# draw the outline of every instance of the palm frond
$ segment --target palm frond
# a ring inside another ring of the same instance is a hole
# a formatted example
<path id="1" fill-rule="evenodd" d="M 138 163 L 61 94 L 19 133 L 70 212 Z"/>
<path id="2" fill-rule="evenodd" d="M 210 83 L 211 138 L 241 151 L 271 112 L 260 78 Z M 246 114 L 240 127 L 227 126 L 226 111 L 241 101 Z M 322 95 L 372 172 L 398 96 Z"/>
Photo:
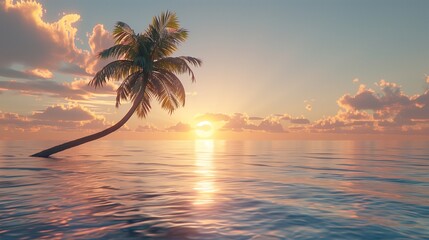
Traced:
<path id="1" fill-rule="evenodd" d="M 169 71 L 173 73 L 179 74 L 188 73 L 191 77 L 192 81 L 195 82 L 195 76 L 190 66 L 188 65 L 190 64 L 194 66 L 201 66 L 202 62 L 200 59 L 192 57 L 186 56 L 181 56 L 179 57 L 169 57 L 163 58 L 157 61 L 155 61 L 154 65 L 154 69 L 164 69 Z"/>
<path id="2" fill-rule="evenodd" d="M 162 13 L 158 16 L 155 16 L 153 17 L 151 26 L 155 27 L 159 32 L 168 27 L 169 28 L 178 29 L 180 26 L 177 16 L 174 12 L 168 11 Z"/>
<path id="3" fill-rule="evenodd" d="M 170 114 L 181 105 L 184 106 L 186 96 L 184 88 L 182 84 L 178 78 L 172 73 L 165 70 L 161 72 L 154 71 L 150 83 L 148 90 L 155 96 L 160 103 L 162 108 L 166 109 Z"/>
<path id="4" fill-rule="evenodd" d="M 145 91 L 144 96 L 144 97 L 138 106 L 136 110 L 137 116 L 141 118 L 145 118 L 151 109 L 151 103 L 150 105 L 151 99 L 151 95 L 148 93 L 150 92 Z"/>
<path id="5" fill-rule="evenodd" d="M 113 35 L 116 44 L 124 44 L 133 45 L 137 40 L 137 35 L 135 34 L 133 29 L 127 24 L 119 21 L 116 24 L 113 31 Z"/>
<path id="6" fill-rule="evenodd" d="M 126 57 L 126 59 L 131 59 L 133 55 L 137 55 L 136 54 L 133 47 L 134 46 L 121 44 L 117 44 L 115 45 L 102 51 L 98 54 L 99 58 L 105 59 L 111 57 L 115 58 L 119 58 Z"/>
<path id="7" fill-rule="evenodd" d="M 186 94 L 185 89 L 182 83 L 178 77 L 173 73 L 167 70 L 160 70 L 158 71 L 154 71 L 154 75 L 158 76 L 157 77 L 156 81 L 160 82 L 160 85 L 163 86 L 162 84 L 169 88 L 171 92 L 175 95 L 175 97 L 179 102 L 181 106 L 185 106 Z"/>
<path id="8" fill-rule="evenodd" d="M 177 50 L 179 45 L 187 39 L 188 31 L 182 28 L 175 13 L 168 11 L 153 18 L 152 22 L 144 33 L 140 34 L 136 34 L 130 26 L 122 22 L 117 22 L 113 31 L 113 36 L 115 40 L 115 45 L 100 52 L 99 58 L 114 58 L 119 59 L 108 64 L 96 74 L 89 84 L 96 87 L 103 86 L 108 80 L 122 80 L 116 92 L 116 108 L 120 105 L 122 101 L 131 101 L 137 104 L 136 112 L 138 116 L 142 118 L 146 117 L 151 108 L 151 98 L 158 100 L 162 108 L 167 110 L 171 114 L 179 107 L 185 105 L 186 95 L 184 87 L 177 75 L 178 74 L 188 73 L 191 77 L 193 82 L 195 81 L 194 73 L 191 67 L 201 66 L 202 62 L 200 59 L 186 56 L 174 57 L 170 56 Z M 143 100 L 139 100 L 143 93 Z"/>
<path id="9" fill-rule="evenodd" d="M 187 30 L 183 29 L 179 29 L 171 31 L 169 30 L 165 30 L 164 33 L 161 38 L 159 38 L 156 45 L 155 46 L 154 50 L 153 59 L 158 59 L 170 56 L 178 49 L 178 45 L 182 42 L 186 40 L 188 34 Z"/>
<path id="10" fill-rule="evenodd" d="M 153 78 L 152 80 L 148 85 L 148 92 L 150 92 L 158 101 L 161 105 L 162 108 L 167 110 L 170 114 L 175 108 L 173 104 L 174 100 L 171 100 L 173 96 L 169 94 L 168 89 L 166 90 L 162 83 L 159 81 L 153 81 Z"/>
<path id="11" fill-rule="evenodd" d="M 96 87 L 102 86 L 109 80 L 118 80 L 123 79 L 132 73 L 136 71 L 140 70 L 139 67 L 134 65 L 132 61 L 126 60 L 117 60 L 108 64 L 95 74 L 94 78 L 89 82 L 89 85 Z"/>
<path id="12" fill-rule="evenodd" d="M 131 74 L 127 77 L 126 77 L 118 88 L 117 91 L 116 103 L 116 107 L 119 107 L 120 103 L 121 105 L 121 100 L 123 100 L 127 101 L 129 98 L 131 91 L 132 93 L 133 87 L 134 86 L 135 86 L 137 81 L 142 79 L 143 75 L 143 71 L 138 71 Z"/>
<path id="13" fill-rule="evenodd" d="M 153 42 L 152 51 L 152 59 L 158 59 L 163 57 L 167 57 L 174 53 L 177 49 L 179 44 L 187 39 L 188 31 L 180 27 L 176 14 L 168 11 L 158 16 L 154 17 L 152 23 L 149 27 L 145 34 Z"/>
<path id="14" fill-rule="evenodd" d="M 145 34 L 142 34 L 138 36 L 138 39 L 136 47 L 138 53 L 142 56 L 150 56 L 150 52 L 152 48 L 153 44 L 150 38 Z"/>

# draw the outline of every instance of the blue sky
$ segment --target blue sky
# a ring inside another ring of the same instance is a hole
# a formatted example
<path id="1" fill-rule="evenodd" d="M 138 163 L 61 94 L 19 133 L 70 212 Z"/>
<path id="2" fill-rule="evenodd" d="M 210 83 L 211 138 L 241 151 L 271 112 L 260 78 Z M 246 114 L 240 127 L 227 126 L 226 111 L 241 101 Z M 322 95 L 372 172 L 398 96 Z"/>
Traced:
<path id="1" fill-rule="evenodd" d="M 192 84 L 184 76 L 185 88 L 191 93 L 188 97 L 186 107 L 177 111 L 172 117 L 155 107 L 147 121 L 164 126 L 180 121 L 190 122 L 194 116 L 208 112 L 230 114 L 238 112 L 262 118 L 274 114 L 288 114 L 298 117 L 302 116 L 312 121 L 336 114 L 339 109 L 337 100 L 345 94 L 355 94 L 360 84 L 365 84 L 367 88 L 378 89 L 374 84 L 383 79 L 399 85 L 404 94 L 411 96 L 426 91 L 427 86 L 425 74 L 429 74 L 429 13 L 429 1 L 342 1 L 338 0 L 316 1 L 276 1 L 272 0 L 200 1 L 194 0 L 172 1 L 65 1 L 39 0 L 45 10 L 43 21 L 55 22 L 64 14 L 80 14 L 80 20 L 73 25 L 77 28 L 76 47 L 89 51 L 88 36 L 96 24 L 103 24 L 106 30 L 111 31 L 116 21 L 125 21 L 137 31 L 143 31 L 154 16 L 165 10 L 176 12 L 183 27 L 190 31 L 189 39 L 176 54 L 200 57 L 204 62 L 203 67 L 196 70 L 198 83 Z M 0 98 L 15 99 L 19 102 L 27 101 L 16 112 L 22 113 L 36 110 L 31 97 L 6 94 Z M 59 82 L 72 82 L 76 78 L 68 74 L 54 72 L 53 80 Z M 108 109 L 106 116 L 113 121 L 119 118 L 127 110 L 126 106 L 118 113 Z M 10 111 L 13 107 L 4 101 L 0 106 L 2 111 Z M 56 99 L 42 97 L 46 106 L 55 103 Z M 0 77 L 0 80 L 7 81 L 8 77 Z M 311 111 L 305 108 L 311 104 Z"/>
<path id="2" fill-rule="evenodd" d="M 232 107 L 229 111 L 246 111 L 263 114 L 276 110 L 280 112 L 286 111 L 298 114 L 305 114 L 303 100 L 315 99 L 314 115 L 334 113 L 338 108 L 333 104 L 342 93 L 356 91 L 351 79 L 359 78 L 360 82 L 370 85 L 383 79 L 401 84 L 404 91 L 411 94 L 421 91 L 424 86 L 424 74 L 429 72 L 429 17 L 427 13 L 429 2 L 425 1 L 247 1 L 187 1 L 41 1 L 47 8 L 46 18 L 53 20 L 58 17 L 58 13 L 79 13 L 81 17 L 78 34 L 82 40 L 95 24 L 102 23 L 110 31 L 117 20 L 128 22 L 136 31 L 145 29 L 153 16 L 165 10 L 171 10 L 177 13 L 183 26 L 190 30 L 190 37 L 179 53 L 201 57 L 205 63 L 198 76 L 199 82 L 191 88 L 206 95 L 210 106 L 216 108 L 216 96 L 220 92 L 240 93 L 241 86 L 252 86 L 247 96 L 238 101 L 234 94 L 228 94 Z M 255 101 L 261 101 L 262 109 L 251 109 Z M 264 93 L 268 93 L 272 97 L 261 99 Z M 225 111 L 225 106 L 220 106 L 219 111 Z M 207 76 L 212 76 L 208 82 Z M 85 44 L 81 47 L 89 47 Z"/>

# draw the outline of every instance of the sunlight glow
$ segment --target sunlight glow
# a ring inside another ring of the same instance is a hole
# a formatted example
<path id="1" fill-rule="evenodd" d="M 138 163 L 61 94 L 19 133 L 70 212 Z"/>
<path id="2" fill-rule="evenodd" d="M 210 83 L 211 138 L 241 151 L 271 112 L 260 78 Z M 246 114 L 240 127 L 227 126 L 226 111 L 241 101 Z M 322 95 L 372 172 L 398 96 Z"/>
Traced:
<path id="1" fill-rule="evenodd" d="M 213 135 L 214 131 L 214 129 L 212 123 L 208 121 L 201 121 L 203 122 L 199 122 L 196 126 L 195 132 L 196 134 L 199 138 L 209 138 Z"/>
<path id="2" fill-rule="evenodd" d="M 211 140 L 197 140 L 195 143 L 195 171 L 197 179 L 194 188 L 197 194 L 193 204 L 198 205 L 203 205 L 211 203 L 214 201 L 213 199 L 216 189 L 213 179 L 215 177 L 215 173 L 213 163 L 213 154 L 214 142 Z"/>

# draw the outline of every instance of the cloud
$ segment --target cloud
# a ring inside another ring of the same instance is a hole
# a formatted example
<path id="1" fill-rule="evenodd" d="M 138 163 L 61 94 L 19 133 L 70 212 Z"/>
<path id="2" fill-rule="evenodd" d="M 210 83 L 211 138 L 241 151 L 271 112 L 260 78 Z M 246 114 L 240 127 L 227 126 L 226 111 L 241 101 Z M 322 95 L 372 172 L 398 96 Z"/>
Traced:
<path id="1" fill-rule="evenodd" d="M 367 89 L 365 85 L 360 85 L 359 89 L 356 95 L 354 96 L 347 94 L 341 97 L 338 101 L 338 103 L 342 108 L 354 110 L 377 110 L 389 108 L 396 108 L 407 105 L 411 103 L 410 98 L 401 91 L 400 86 L 394 83 L 390 83 L 382 79 L 377 85 L 381 88 L 381 94 L 376 94 L 374 90 L 370 89 Z"/>
<path id="2" fill-rule="evenodd" d="M 345 120 L 343 121 L 361 120 L 366 120 L 371 119 L 371 115 L 366 112 L 362 111 L 352 110 L 344 111 L 340 110 L 337 114 L 336 116 L 340 119 Z"/>
<path id="3" fill-rule="evenodd" d="M 376 120 L 371 115 L 366 112 L 360 111 L 347 111 L 341 110 L 334 116 L 330 116 L 317 120 L 306 128 L 314 132 L 319 132 L 342 133 L 379 133 L 383 129 L 380 129 L 378 124 Z"/>
<path id="4" fill-rule="evenodd" d="M 7 129 L 16 129 L 29 128 L 27 127 L 31 126 L 30 121 L 27 117 L 23 116 L 21 116 L 15 113 L 11 113 L 3 112 L 0 111 L 0 128 Z"/>
<path id="5" fill-rule="evenodd" d="M 148 125 L 140 125 L 134 130 L 137 132 L 157 132 L 161 131 L 160 129 L 150 124 L 146 124 Z"/>
<path id="6" fill-rule="evenodd" d="M 0 81 L 0 89 L 20 92 L 21 94 L 38 96 L 40 95 L 44 95 L 52 97 L 59 98 L 74 100 L 84 100 L 99 95 L 116 95 L 115 91 L 117 87 L 114 83 L 110 82 L 106 84 L 103 88 L 98 88 L 96 89 L 88 85 L 88 80 L 82 79 L 77 79 L 70 83 L 58 83 L 54 81 L 50 80 L 29 80 L 17 81 L 13 80 L 5 81 Z"/>
<path id="7" fill-rule="evenodd" d="M 280 120 L 287 121 L 291 120 L 293 118 L 288 114 L 278 114 L 275 116 L 278 116 Z"/>
<path id="8" fill-rule="evenodd" d="M 329 116 L 315 121 L 311 125 L 307 125 L 306 129 L 312 132 L 319 132 L 342 133 L 377 133 L 381 131 L 377 124 L 372 115 L 366 112 L 354 110 L 355 111 L 343 110 L 339 110 L 335 116 Z"/>
<path id="9" fill-rule="evenodd" d="M 351 81 L 354 83 L 358 83 L 359 81 L 359 79 L 357 78 L 355 78 Z"/>
<path id="10" fill-rule="evenodd" d="M 207 113 L 199 115 L 194 119 L 197 121 L 202 121 L 206 120 L 214 122 L 224 122 L 224 125 L 219 129 L 222 131 L 251 131 L 274 132 L 285 132 L 284 127 L 280 121 L 289 121 L 294 124 L 308 124 L 311 122 L 309 120 L 303 117 L 299 117 L 297 118 L 293 117 L 288 114 L 273 114 L 263 118 L 261 117 L 250 117 L 245 113 L 235 113 L 231 115 L 220 113 Z"/>
<path id="11" fill-rule="evenodd" d="M 278 118 L 273 118 L 269 117 L 265 119 L 258 125 L 257 129 L 262 131 L 271 132 L 284 132 L 283 126 L 281 124 Z"/>
<path id="12" fill-rule="evenodd" d="M 195 120 L 199 122 L 200 121 L 206 121 L 217 122 L 226 121 L 230 120 L 230 116 L 226 114 L 218 113 L 206 113 L 204 114 L 196 115 Z"/>
<path id="13" fill-rule="evenodd" d="M 15 70 L 11 68 L 3 67 L 0 64 L 0 76 L 11 78 L 20 79 L 46 79 L 47 77 L 45 78 L 37 74 L 37 70 L 36 72 L 31 72 L 35 69 L 32 70 L 22 71 Z M 1 60 L 1 55 L 0 58 Z"/>
<path id="14" fill-rule="evenodd" d="M 243 131 L 250 130 L 254 131 L 277 132 L 283 132 L 284 130 L 280 122 L 279 117 L 274 116 L 270 116 L 265 118 L 258 124 L 253 123 L 251 119 L 247 114 L 243 113 L 236 113 L 229 117 L 231 118 L 222 126 L 221 130 Z M 253 120 L 261 120 L 261 118 L 257 118 L 253 117 Z"/>
<path id="15" fill-rule="evenodd" d="M 423 93 L 411 96 L 408 96 L 401 91 L 401 87 L 397 84 L 381 80 L 376 85 L 381 89 L 377 92 L 361 84 L 355 95 L 346 94 L 341 97 L 337 102 L 341 108 L 336 115 L 317 120 L 310 128 L 315 131 L 348 132 L 373 133 L 408 133 L 415 132 L 419 129 L 427 129 L 429 126 L 429 89 Z"/>
<path id="16" fill-rule="evenodd" d="M 81 125 L 77 128 L 81 129 L 92 130 L 100 130 L 105 129 L 111 126 L 112 124 L 107 121 L 106 120 L 104 117 L 97 116 L 97 117 L 89 121 L 81 123 Z M 120 131 L 129 130 L 127 126 L 125 125 L 118 130 Z"/>
<path id="17" fill-rule="evenodd" d="M 118 86 L 114 84 L 116 83 L 111 82 L 107 82 L 107 83 L 102 86 L 104 87 L 95 88 L 92 86 L 88 85 L 90 79 L 86 78 L 76 78 L 73 82 L 69 83 L 64 83 L 64 85 L 74 90 L 81 90 L 85 91 L 88 95 L 116 95 L 116 90 Z"/>
<path id="18" fill-rule="evenodd" d="M 27 73 L 29 73 L 29 75 L 36 76 L 43 79 L 49 79 L 53 77 L 53 73 L 47 69 L 34 68 L 36 69 L 28 70 L 27 69 Z"/>
<path id="19" fill-rule="evenodd" d="M 291 115 L 287 114 L 283 114 L 281 115 L 277 115 L 279 120 L 284 121 L 288 121 L 293 124 L 309 124 L 310 122 L 311 121 L 302 116 L 300 117 L 292 117 Z"/>
<path id="20" fill-rule="evenodd" d="M 176 124 L 177 125 L 171 126 L 169 127 L 165 129 L 165 130 L 173 132 L 187 132 L 192 130 L 192 129 L 190 125 L 185 123 L 180 122 Z"/>
<path id="21" fill-rule="evenodd" d="M 302 117 L 303 118 L 298 118 L 290 119 L 290 123 L 295 124 L 308 124 L 311 122 L 307 119 Z"/>
<path id="22" fill-rule="evenodd" d="M 312 102 L 316 101 L 313 99 L 309 100 L 304 100 L 305 108 L 306 110 L 311 111 L 312 111 Z"/>
<path id="23" fill-rule="evenodd" d="M 330 130 L 334 130 L 339 128 L 345 126 L 345 122 L 335 117 L 326 117 L 328 118 L 321 119 L 316 121 L 314 125 L 313 124 L 312 129 L 317 129 Z"/>
<path id="24" fill-rule="evenodd" d="M 422 120 L 429 121 L 429 91 L 426 91 L 425 93 L 421 95 L 414 99 L 409 100 L 414 104 L 410 104 L 405 106 L 401 108 L 395 118 L 396 121 L 405 120 Z"/>
<path id="25" fill-rule="evenodd" d="M 252 123 L 251 123 L 248 115 L 243 113 L 236 113 L 229 117 L 231 118 L 226 122 L 222 128 L 224 130 L 242 131 L 243 130 L 257 130 L 258 126 Z"/>
<path id="26" fill-rule="evenodd" d="M 23 72 L 29 75 L 40 77 L 40 73 L 30 71 L 33 69 L 59 69 L 59 64 L 74 64 L 84 69 L 86 59 L 89 53 L 80 49 L 75 46 L 75 41 L 77 29 L 73 26 L 81 17 L 77 14 L 64 14 L 58 21 L 50 23 L 43 20 L 43 15 L 45 10 L 41 4 L 35 1 L 19 1 L 5 0 L 0 6 L 0 32 L 4 33 L 0 39 L 0 70 L 0 75 L 5 76 L 4 70 L 11 69 L 14 64 L 20 64 L 27 68 Z"/>
<path id="27" fill-rule="evenodd" d="M 91 51 L 91 56 L 88 58 L 87 63 L 88 67 L 86 68 L 87 72 L 93 74 L 100 70 L 104 66 L 109 63 L 108 59 L 98 59 L 98 53 L 105 49 L 110 47 L 114 45 L 113 35 L 106 30 L 102 24 L 97 24 L 93 29 L 92 33 L 89 36 L 89 41 L 88 41 Z"/>
<path id="28" fill-rule="evenodd" d="M 91 131 L 104 129 L 112 125 L 108 122 L 107 122 L 103 116 L 97 115 L 88 109 L 78 105 L 57 105 L 51 106 L 43 110 L 26 116 L 13 113 L 0 112 L 0 129 L 10 131 L 39 131 L 43 129 L 47 129 L 61 131 L 91 130 Z"/>
<path id="29" fill-rule="evenodd" d="M 61 121 L 85 121 L 92 120 L 96 118 L 94 114 L 87 109 L 80 106 L 74 106 L 54 105 L 56 106 L 51 106 L 47 108 L 43 111 L 34 113 L 30 118 L 42 120 Z"/>
<path id="30" fill-rule="evenodd" d="M 362 110 L 369 109 L 373 110 L 380 109 L 381 107 L 381 103 L 377 97 L 374 91 L 370 89 L 366 89 L 366 85 L 360 85 L 359 89 L 356 95 L 352 96 L 348 94 L 342 96 L 337 102 L 342 108 L 354 110 Z"/>
<path id="31" fill-rule="evenodd" d="M 264 118 L 260 117 L 249 117 L 249 120 L 252 121 L 259 121 L 264 120 Z"/>
<path id="32" fill-rule="evenodd" d="M 109 60 L 100 60 L 97 55 L 102 50 L 113 45 L 113 39 L 111 34 L 106 30 L 102 24 L 95 25 L 92 31 L 88 36 L 89 51 L 78 48 L 74 43 L 78 40 L 76 34 L 78 30 L 75 25 L 80 19 L 80 14 L 64 14 L 56 21 L 50 22 L 44 21 L 44 14 L 46 11 L 42 4 L 35 1 L 19 1 L 5 0 L 0 3 L 0 32 L 4 33 L 0 39 L 0 76 L 12 78 L 29 79 L 49 79 L 53 77 L 53 72 L 57 71 L 70 74 L 88 76 L 100 70 Z"/>
<path id="33" fill-rule="evenodd" d="M 19 92 L 26 95 L 47 95 L 52 97 L 65 98 L 77 100 L 88 99 L 88 94 L 85 90 L 75 89 L 70 88 L 67 84 L 60 84 L 54 81 L 49 80 L 37 81 L 33 80 L 21 81 L 9 80 L 11 81 L 0 81 L 0 89 L 15 91 Z"/>

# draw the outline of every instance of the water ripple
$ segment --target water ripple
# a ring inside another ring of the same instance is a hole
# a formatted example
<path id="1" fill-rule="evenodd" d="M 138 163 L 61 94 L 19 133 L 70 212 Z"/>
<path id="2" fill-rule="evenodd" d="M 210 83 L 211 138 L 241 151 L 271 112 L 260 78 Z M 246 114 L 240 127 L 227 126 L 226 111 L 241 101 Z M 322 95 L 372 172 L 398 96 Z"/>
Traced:
<path id="1" fill-rule="evenodd" d="M 140 142 L 105 142 L 81 147 L 74 152 L 67 152 L 54 159 L 39 159 L 23 157 L 34 151 L 34 147 L 26 149 L 25 146 L 36 146 L 43 143 L 0 142 L 11 150 L 11 154 L 0 154 L 0 239 L 244 239 L 429 239 L 429 176 L 429 143 L 336 142 L 308 142 L 280 141 L 268 142 L 208 141 L 145 141 L 143 151 Z"/>

